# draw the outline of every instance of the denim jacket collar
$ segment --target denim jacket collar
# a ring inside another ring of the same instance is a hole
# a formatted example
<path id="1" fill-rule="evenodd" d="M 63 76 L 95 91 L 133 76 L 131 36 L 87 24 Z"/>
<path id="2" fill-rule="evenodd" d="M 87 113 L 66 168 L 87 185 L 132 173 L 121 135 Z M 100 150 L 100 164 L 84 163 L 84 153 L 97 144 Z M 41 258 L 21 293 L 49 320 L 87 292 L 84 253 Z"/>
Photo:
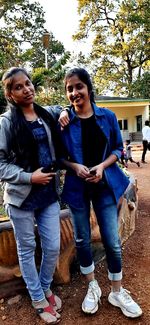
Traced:
<path id="1" fill-rule="evenodd" d="M 101 107 L 97 107 L 95 103 L 92 103 L 92 107 L 93 109 L 94 115 L 100 117 L 98 116 L 102 116 L 104 115 L 104 111 L 100 109 L 102 108 Z M 73 107 L 72 105 L 70 112 L 70 121 L 75 120 L 73 119 L 77 119 L 79 118 L 77 114 L 75 112 Z"/>

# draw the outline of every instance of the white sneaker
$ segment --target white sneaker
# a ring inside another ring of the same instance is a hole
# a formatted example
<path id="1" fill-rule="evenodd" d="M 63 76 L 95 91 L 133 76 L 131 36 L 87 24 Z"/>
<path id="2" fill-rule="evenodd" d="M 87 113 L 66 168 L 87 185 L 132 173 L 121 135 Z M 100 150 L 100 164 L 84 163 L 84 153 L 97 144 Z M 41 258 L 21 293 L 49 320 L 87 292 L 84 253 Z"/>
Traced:
<path id="1" fill-rule="evenodd" d="M 130 292 L 123 288 L 121 288 L 119 292 L 110 292 L 110 293 L 108 297 L 108 301 L 113 305 L 120 308 L 125 316 L 129 317 L 134 318 L 138 317 L 142 315 L 142 311 L 139 305 L 133 300 L 129 294 Z"/>
<path id="2" fill-rule="evenodd" d="M 88 290 L 86 295 L 84 299 L 82 304 L 82 308 L 83 312 L 93 314 L 98 310 L 98 303 L 100 303 L 100 298 L 102 293 L 97 281 L 98 280 L 93 280 L 89 282 Z"/>

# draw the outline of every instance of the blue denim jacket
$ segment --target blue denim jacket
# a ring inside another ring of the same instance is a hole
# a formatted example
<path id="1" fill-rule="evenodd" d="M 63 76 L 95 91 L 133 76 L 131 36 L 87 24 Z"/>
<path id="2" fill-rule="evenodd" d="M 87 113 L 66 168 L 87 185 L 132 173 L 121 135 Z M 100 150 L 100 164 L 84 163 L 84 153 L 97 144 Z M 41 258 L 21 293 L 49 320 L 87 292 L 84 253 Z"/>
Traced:
<path id="1" fill-rule="evenodd" d="M 120 131 L 116 117 L 114 113 L 106 108 L 102 108 L 98 107 L 94 104 L 92 104 L 93 109 L 95 116 L 96 122 L 99 127 L 104 134 L 106 139 L 106 144 L 103 155 L 103 161 L 111 154 L 115 154 L 119 160 L 121 154 L 122 149 L 123 151 L 123 145 Z M 76 163 L 83 164 L 82 141 L 80 120 L 71 107 L 69 116 L 70 118 L 70 122 L 68 126 L 64 128 L 61 132 L 61 137 L 65 148 L 67 152 L 67 157 L 62 157 Z M 77 207 L 81 207 L 83 199 L 84 191 L 84 180 L 79 177 L 72 171 L 70 173 L 69 169 L 66 174 L 64 187 L 62 195 L 62 199 L 71 206 Z M 114 194 L 117 203 L 122 195 L 126 189 L 129 183 L 128 179 L 116 163 L 115 163 L 108 167 L 104 170 L 104 174 L 109 187 L 110 187 Z"/>

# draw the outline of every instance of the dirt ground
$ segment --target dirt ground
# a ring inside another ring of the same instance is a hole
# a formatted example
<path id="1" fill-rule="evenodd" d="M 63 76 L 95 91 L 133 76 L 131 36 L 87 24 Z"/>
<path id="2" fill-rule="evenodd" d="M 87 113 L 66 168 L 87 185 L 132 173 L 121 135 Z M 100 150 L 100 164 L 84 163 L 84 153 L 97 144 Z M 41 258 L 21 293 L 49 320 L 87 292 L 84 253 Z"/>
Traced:
<path id="1" fill-rule="evenodd" d="M 141 325 L 150 325 L 150 211 L 149 207 L 150 193 L 150 152 L 148 152 L 146 158 L 148 163 L 143 165 L 139 168 L 134 164 L 129 163 L 128 170 L 132 172 L 137 179 L 138 185 L 139 209 L 136 221 L 136 229 L 133 235 L 128 240 L 123 247 L 123 286 L 131 292 L 135 300 L 139 303 L 143 310 L 143 314 L 140 318 L 134 319 L 130 319 L 125 317 L 118 308 L 112 306 L 108 303 L 107 298 L 110 289 L 110 285 L 107 278 L 106 262 L 104 261 L 96 265 L 96 277 L 102 289 L 102 303 L 97 313 L 92 316 L 86 316 L 81 310 L 81 303 L 86 291 L 86 285 L 85 281 L 78 272 L 72 275 L 72 280 L 70 284 L 62 286 L 54 287 L 55 293 L 59 294 L 63 301 L 63 310 L 60 324 L 65 325 L 98 325 L 102 324 L 113 325 L 119 324 L 120 325 L 132 324 Z M 29 298 L 25 293 L 18 303 L 10 306 L 7 304 L 7 300 L 0 304 L 0 324 L 9 325 L 15 325 L 19 324 L 24 325 L 39 325 L 43 323 L 35 314 L 35 312 L 31 306 Z M 133 157 L 140 160 L 142 152 L 138 151 L 133 152 Z M 5 320 L 2 320 L 3 316 L 7 316 Z"/>

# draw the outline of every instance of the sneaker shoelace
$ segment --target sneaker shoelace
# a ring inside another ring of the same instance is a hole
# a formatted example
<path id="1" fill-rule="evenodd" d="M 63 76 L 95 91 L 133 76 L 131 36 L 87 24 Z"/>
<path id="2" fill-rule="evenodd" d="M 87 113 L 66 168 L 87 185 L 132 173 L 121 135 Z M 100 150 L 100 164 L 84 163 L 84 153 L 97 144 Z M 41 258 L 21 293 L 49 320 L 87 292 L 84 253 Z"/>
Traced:
<path id="1" fill-rule="evenodd" d="M 132 303 L 133 301 L 133 300 L 129 294 L 130 294 L 130 291 L 126 290 L 127 289 L 122 289 L 122 291 L 120 293 L 121 298 L 123 303 L 128 304 Z"/>
<path id="2" fill-rule="evenodd" d="M 89 286 L 87 294 L 89 299 L 92 300 L 93 300 L 94 297 L 94 300 L 99 300 L 99 296 L 97 292 L 97 286 L 89 284 Z"/>

